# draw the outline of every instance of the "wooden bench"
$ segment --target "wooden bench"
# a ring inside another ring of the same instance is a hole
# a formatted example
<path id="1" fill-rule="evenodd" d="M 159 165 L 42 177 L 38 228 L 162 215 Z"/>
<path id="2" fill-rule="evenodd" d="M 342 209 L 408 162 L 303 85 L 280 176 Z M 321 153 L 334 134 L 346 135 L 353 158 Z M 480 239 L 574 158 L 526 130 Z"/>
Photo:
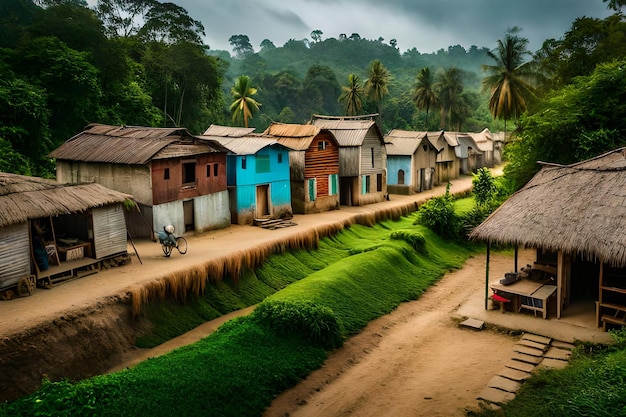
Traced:
<path id="1" fill-rule="evenodd" d="M 601 321 L 602 320 L 603 331 L 606 331 L 606 324 L 609 323 L 615 324 L 623 326 L 626 326 L 626 318 L 617 317 L 610 315 L 604 314 L 606 315 L 602 315 Z"/>

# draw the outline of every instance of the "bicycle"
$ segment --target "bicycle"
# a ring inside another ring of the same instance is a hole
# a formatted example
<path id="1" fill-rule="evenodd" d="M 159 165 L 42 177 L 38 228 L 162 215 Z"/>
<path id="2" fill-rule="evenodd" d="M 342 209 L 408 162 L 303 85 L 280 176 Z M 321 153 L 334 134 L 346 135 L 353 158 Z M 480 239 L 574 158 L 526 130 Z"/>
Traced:
<path id="1" fill-rule="evenodd" d="M 170 256 L 174 248 L 182 255 L 186 254 L 187 250 L 187 242 L 185 238 L 181 236 L 177 237 L 174 236 L 174 227 L 171 225 L 164 227 L 164 231 L 156 232 L 162 247 L 163 252 L 166 258 Z"/>

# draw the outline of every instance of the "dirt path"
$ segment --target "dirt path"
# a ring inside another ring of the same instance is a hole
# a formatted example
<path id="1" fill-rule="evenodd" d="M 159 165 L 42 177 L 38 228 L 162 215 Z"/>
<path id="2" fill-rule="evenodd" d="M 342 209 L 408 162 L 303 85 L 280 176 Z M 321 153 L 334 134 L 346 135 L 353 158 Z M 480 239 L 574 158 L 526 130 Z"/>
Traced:
<path id="1" fill-rule="evenodd" d="M 392 313 L 372 322 L 359 334 L 351 339 L 327 360 L 324 366 L 294 388 L 285 392 L 274 401 L 264 417 L 351 416 L 367 417 L 463 416 L 465 408 L 478 406 L 476 397 L 510 357 L 516 337 L 490 330 L 477 331 L 459 327 L 454 311 L 484 285 L 485 256 L 470 258 L 462 269 L 448 274 L 418 300 L 403 304 Z M 511 257 L 496 254 L 491 257 L 490 268 L 496 276 L 510 270 Z"/>

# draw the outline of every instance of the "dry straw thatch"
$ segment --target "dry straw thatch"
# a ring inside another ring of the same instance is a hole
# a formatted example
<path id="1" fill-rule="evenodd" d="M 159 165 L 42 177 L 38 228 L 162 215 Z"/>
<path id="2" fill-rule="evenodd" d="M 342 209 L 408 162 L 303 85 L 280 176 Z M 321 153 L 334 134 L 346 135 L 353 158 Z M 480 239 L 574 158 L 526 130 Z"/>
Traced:
<path id="1" fill-rule="evenodd" d="M 376 210 L 372 212 L 358 214 L 331 224 L 325 224 L 290 236 L 286 238 L 262 244 L 250 250 L 240 251 L 225 257 L 216 258 L 187 270 L 181 270 L 130 290 L 132 301 L 133 314 L 137 315 L 147 303 L 168 299 L 172 299 L 183 302 L 192 297 L 201 295 L 205 290 L 207 285 L 229 278 L 236 281 L 241 275 L 242 271 L 253 269 L 262 265 L 265 260 L 273 254 L 282 253 L 289 250 L 306 249 L 313 249 L 318 247 L 320 239 L 331 236 L 354 224 L 369 226 L 388 219 L 396 220 L 417 210 L 418 202 L 411 201 L 401 206 L 394 206 Z"/>
<path id="2" fill-rule="evenodd" d="M 0 172 L 0 227 L 5 227 L 14 224 L 22 223 L 32 219 L 85 211 L 91 208 L 104 206 L 117 203 L 122 203 L 126 200 L 132 198 L 129 195 L 114 191 L 96 183 L 77 185 L 63 185 L 50 180 L 40 178 Z"/>
<path id="3" fill-rule="evenodd" d="M 613 266 L 626 266 L 626 181 L 626 148 L 621 148 L 586 161 L 569 165 L 546 164 L 527 185 L 513 195 L 485 221 L 471 232 L 470 238 L 475 239 L 532 248 L 539 248 L 579 255 L 589 260 L 598 260 Z"/>

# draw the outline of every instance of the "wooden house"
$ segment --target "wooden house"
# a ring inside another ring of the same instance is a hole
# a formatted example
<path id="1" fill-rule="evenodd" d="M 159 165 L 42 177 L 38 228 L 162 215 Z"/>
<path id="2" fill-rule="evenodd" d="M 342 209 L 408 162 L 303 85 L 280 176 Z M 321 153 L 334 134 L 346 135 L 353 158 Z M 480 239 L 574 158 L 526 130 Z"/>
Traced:
<path id="1" fill-rule="evenodd" d="M 183 128 L 159 128 L 114 126 L 91 124 L 82 132 L 71 138 L 50 154 L 56 160 L 57 180 L 62 183 L 96 182 L 114 190 L 133 195 L 140 206 L 141 215 L 134 214 L 128 221 L 131 236 L 147 237 L 169 224 L 174 225 L 177 233 L 181 234 L 186 231 L 203 231 L 228 227 L 230 223 L 228 192 L 226 186 L 226 150 L 219 143 L 199 140 Z"/>
<path id="2" fill-rule="evenodd" d="M 596 324 L 606 328 L 617 324 L 626 326 L 626 207 L 624 193 L 626 189 L 626 148 L 621 148 L 582 162 L 569 165 L 546 164 L 524 187 L 514 194 L 471 233 L 471 238 L 487 242 L 536 249 L 536 260 L 531 270 L 549 271 L 554 281 L 546 285 L 554 294 L 554 299 L 546 299 L 547 304 L 552 302 L 557 319 L 567 314 L 568 308 L 574 305 L 588 309 L 590 315 L 595 315 Z M 521 297 L 519 308 L 539 308 L 532 304 L 538 298 L 532 294 Z M 509 292 L 516 293 L 515 284 L 511 284 Z M 517 257 L 514 272 L 517 272 Z"/>
<path id="3" fill-rule="evenodd" d="M 459 144 L 457 140 L 456 135 L 452 135 L 442 131 L 440 132 L 429 132 L 428 137 L 430 142 L 437 150 L 435 177 L 435 185 L 444 184 L 453 179 L 459 177 L 461 168 L 460 167 L 460 161 L 456 154 L 456 149 Z"/>
<path id="4" fill-rule="evenodd" d="M 382 134 L 372 115 L 368 116 L 342 117 L 315 115 L 312 121 L 313 125 L 331 132 L 336 139 L 339 146 L 339 186 L 340 204 L 358 206 L 384 201 L 387 196 L 386 161 L 387 157 Z"/>
<path id="5" fill-rule="evenodd" d="M 274 138 L 281 144 L 290 149 L 289 156 L 291 191 L 291 200 L 294 213 L 303 214 L 323 212 L 339 208 L 339 145 L 330 131 L 311 125 L 272 123 L 264 133 Z"/>
<path id="6" fill-rule="evenodd" d="M 481 166 L 479 167 L 488 167 L 490 168 L 496 165 L 494 153 L 495 151 L 495 142 L 493 137 L 491 133 L 487 127 L 478 133 L 466 133 L 471 136 L 478 149 L 482 155 L 482 161 L 479 161 Z"/>
<path id="7" fill-rule="evenodd" d="M 251 133 L 241 135 L 233 128 L 213 125 L 199 138 L 203 140 L 216 141 L 229 151 L 227 162 L 227 182 L 229 193 L 231 217 L 232 224 L 254 224 L 254 219 L 269 218 L 289 218 L 293 216 L 290 187 L 289 149 L 278 143 L 276 139 L 269 136 Z M 220 133 L 227 136 L 218 136 L 213 133 Z"/>
<path id="8" fill-rule="evenodd" d="M 454 136 L 458 144 L 455 148 L 455 152 L 456 156 L 459 161 L 459 175 L 465 175 L 470 174 L 477 171 L 480 168 L 484 166 L 484 155 L 470 134 L 454 132 L 446 132 L 445 135 Z"/>
<path id="9" fill-rule="evenodd" d="M 384 137 L 387 155 L 387 191 L 392 194 L 409 194 L 421 192 L 433 188 L 436 166 L 437 150 L 429 140 L 427 132 L 419 132 L 394 129 Z"/>
<path id="10" fill-rule="evenodd" d="M 97 272 L 102 261 L 111 259 L 124 263 L 129 260 L 127 252 L 127 234 L 124 213 L 124 203 L 132 197 L 94 183 L 78 185 L 63 185 L 50 180 L 0 172 L 0 261 L 0 293 L 5 298 L 10 298 L 14 291 L 21 295 L 30 295 L 37 285 L 50 285 L 59 281 Z"/>

